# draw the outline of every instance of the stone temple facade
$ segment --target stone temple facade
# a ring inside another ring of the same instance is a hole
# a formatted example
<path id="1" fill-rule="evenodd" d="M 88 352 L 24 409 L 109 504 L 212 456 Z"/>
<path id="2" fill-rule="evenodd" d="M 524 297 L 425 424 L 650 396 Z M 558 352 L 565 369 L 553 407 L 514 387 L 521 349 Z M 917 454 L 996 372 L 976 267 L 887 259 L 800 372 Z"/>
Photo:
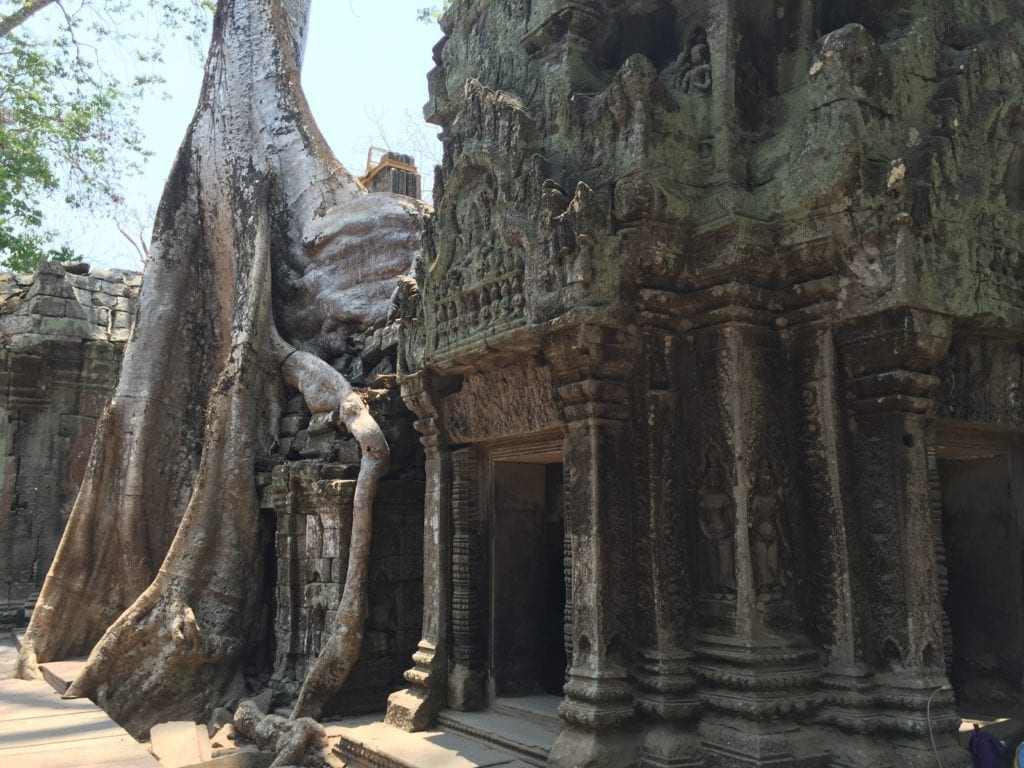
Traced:
<path id="1" fill-rule="evenodd" d="M 30 612 L 56 550 L 85 469 L 96 421 L 116 385 L 123 348 L 133 321 L 141 278 L 138 273 L 88 269 L 87 265 L 44 263 L 35 275 L 0 274 L 0 607 L 0 623 L 22 622 Z"/>
<path id="2" fill-rule="evenodd" d="M 965 755 L 954 739 L 958 713 L 1022 712 L 1021 464 L 1024 286 L 1024 33 L 1020 3 L 852 2 L 462 0 L 443 18 L 426 117 L 443 128 L 444 159 L 436 180 L 432 251 L 417 272 L 418 292 L 403 306 L 402 394 L 418 421 L 426 456 L 423 634 L 402 690 L 390 697 L 387 722 L 414 730 L 449 712 L 503 707 L 524 693 L 561 699 L 549 766 L 933 766 L 932 734 L 945 765 L 962 765 Z"/>

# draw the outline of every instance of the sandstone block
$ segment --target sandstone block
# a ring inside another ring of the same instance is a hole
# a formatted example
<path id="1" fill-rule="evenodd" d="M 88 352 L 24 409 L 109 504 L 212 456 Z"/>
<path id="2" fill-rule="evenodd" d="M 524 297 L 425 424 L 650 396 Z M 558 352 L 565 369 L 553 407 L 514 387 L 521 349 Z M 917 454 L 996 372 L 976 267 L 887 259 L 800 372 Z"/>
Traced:
<path id="1" fill-rule="evenodd" d="M 151 749 L 164 768 L 180 768 L 211 759 L 212 755 L 209 737 L 205 726 L 186 721 L 171 721 L 154 726 L 150 732 Z"/>
<path id="2" fill-rule="evenodd" d="M 220 749 L 229 748 L 235 746 L 235 733 L 233 723 L 229 722 L 220 726 L 211 736 L 211 747 L 214 749 Z M 230 717 L 230 711 L 227 716 Z"/>

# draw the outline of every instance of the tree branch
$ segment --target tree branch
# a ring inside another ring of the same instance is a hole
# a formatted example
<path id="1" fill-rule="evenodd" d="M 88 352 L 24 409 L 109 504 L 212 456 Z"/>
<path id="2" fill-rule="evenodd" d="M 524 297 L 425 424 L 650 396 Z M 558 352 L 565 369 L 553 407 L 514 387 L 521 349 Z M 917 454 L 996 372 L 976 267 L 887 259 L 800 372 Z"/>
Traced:
<path id="1" fill-rule="evenodd" d="M 7 16 L 0 20 L 0 38 L 7 37 L 11 32 L 22 24 L 39 11 L 52 4 L 55 0 L 29 0 L 19 10 Z"/>
<path id="2" fill-rule="evenodd" d="M 115 225 L 120 234 L 123 236 L 134 249 L 143 265 L 147 264 L 149 257 L 149 251 L 144 239 L 144 233 L 141 228 L 137 240 L 122 227 L 120 223 L 115 221 Z"/>

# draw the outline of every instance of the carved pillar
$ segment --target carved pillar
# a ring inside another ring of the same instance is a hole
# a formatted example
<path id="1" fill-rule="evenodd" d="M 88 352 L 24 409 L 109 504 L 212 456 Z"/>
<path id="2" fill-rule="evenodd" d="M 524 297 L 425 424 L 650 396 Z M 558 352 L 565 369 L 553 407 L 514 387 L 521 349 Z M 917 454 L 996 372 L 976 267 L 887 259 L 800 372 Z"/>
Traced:
<path id="1" fill-rule="evenodd" d="M 679 396 L 672 380 L 672 338 L 652 329 L 646 335 L 646 359 L 650 372 L 638 442 L 636 474 L 644 479 L 643 514 L 635 513 L 638 575 L 636 622 L 639 649 L 632 675 L 636 689 L 637 709 L 653 723 L 646 729 L 641 764 L 645 768 L 679 768 L 703 765 L 700 742 L 693 725 L 701 706 L 691 668 L 693 657 L 689 620 L 692 613 L 692 590 L 686 546 L 688 539 L 682 502 L 678 492 L 680 471 Z"/>
<path id="2" fill-rule="evenodd" d="M 572 587 L 572 540 L 567 527 L 563 540 L 563 564 L 565 599 L 565 603 L 563 611 L 564 635 L 564 645 L 566 657 L 566 681 L 568 678 L 568 672 L 572 665 L 573 653 L 573 610 Z"/>
<path id="3" fill-rule="evenodd" d="M 471 447 L 452 452 L 452 599 L 452 663 L 448 675 L 448 704 L 452 709 L 470 711 L 484 708 L 487 703 L 486 674 L 486 588 L 487 577 L 485 550 L 486 545 L 480 505 L 480 489 L 479 454 L 476 448 Z"/>
<path id="4" fill-rule="evenodd" d="M 940 605 L 944 606 L 949 588 L 949 584 L 946 549 L 942 531 L 943 506 L 941 480 L 938 465 L 938 461 L 933 442 L 929 449 L 928 457 L 929 479 L 929 492 L 936 562 L 936 578 L 938 591 L 937 598 Z M 948 613 L 943 609 L 941 616 L 943 632 L 944 666 L 947 677 L 951 674 L 953 662 L 953 644 L 952 627 Z"/>
<path id="5" fill-rule="evenodd" d="M 778 330 L 770 325 L 731 320 L 690 332 L 682 339 L 681 372 L 689 475 L 689 494 L 699 589 L 696 621 L 699 625 L 694 668 L 701 682 L 699 692 L 707 711 L 699 726 L 710 764 L 793 765 L 798 745 L 790 741 L 796 722 L 816 706 L 821 656 L 809 641 L 797 600 L 799 566 L 793 544 L 793 521 L 800 519 L 800 501 L 794 492 L 787 385 L 787 361 Z"/>
<path id="6" fill-rule="evenodd" d="M 388 700 L 385 722 L 410 732 L 428 727 L 443 703 L 446 672 L 445 636 L 449 619 L 448 573 L 450 564 L 449 533 L 451 486 L 451 454 L 441 434 L 439 411 L 440 397 L 428 372 L 420 372 L 401 379 L 402 396 L 407 406 L 418 418 L 415 425 L 425 452 L 425 471 L 423 581 L 424 603 L 422 637 L 413 656 L 414 666 L 403 674 L 410 687 L 393 693 Z"/>
<path id="7" fill-rule="evenodd" d="M 624 661 L 631 632 L 629 612 L 633 598 L 631 535 L 632 500 L 629 490 L 629 417 L 630 395 L 627 383 L 632 367 L 632 347 L 621 330 L 585 325 L 562 333 L 545 349 L 555 374 L 567 429 L 564 452 L 566 521 L 572 548 L 573 655 L 560 714 L 567 724 L 551 749 L 549 766 L 577 766 L 590 762 L 610 768 L 635 764 L 636 740 L 623 726 L 633 717 L 634 703 Z"/>
<path id="8" fill-rule="evenodd" d="M 849 510 L 844 497 L 845 483 L 842 469 L 846 453 L 839 398 L 842 389 L 834 335 L 831 328 L 823 323 L 795 327 L 787 336 L 790 396 L 794 406 L 793 430 L 796 450 L 795 459 L 803 472 L 798 484 L 802 500 L 805 561 L 801 578 L 806 587 L 798 594 L 804 611 L 828 654 L 828 662 L 823 681 L 826 691 L 825 704 L 818 716 L 819 721 L 844 726 L 862 717 L 862 713 L 851 713 L 849 705 L 870 682 L 860 654 L 860 629 L 855 620 L 851 578 L 852 563 L 849 538 Z"/>
<path id="9" fill-rule="evenodd" d="M 879 727 L 918 737 L 922 750 L 930 746 L 926 701 L 945 684 L 942 613 L 939 597 L 932 513 L 929 490 L 929 447 L 933 439 L 932 396 L 938 382 L 932 371 L 945 354 L 953 331 L 949 318 L 919 310 L 898 309 L 865 318 L 840 330 L 840 349 L 849 379 L 851 469 L 857 480 L 852 494 L 851 535 L 857 550 L 853 582 L 858 623 L 865 627 L 864 658 L 873 669 L 884 675 L 885 682 L 864 705 L 874 706 Z M 957 722 L 949 692 L 939 692 L 931 701 L 931 727 L 941 746 L 951 746 Z"/>

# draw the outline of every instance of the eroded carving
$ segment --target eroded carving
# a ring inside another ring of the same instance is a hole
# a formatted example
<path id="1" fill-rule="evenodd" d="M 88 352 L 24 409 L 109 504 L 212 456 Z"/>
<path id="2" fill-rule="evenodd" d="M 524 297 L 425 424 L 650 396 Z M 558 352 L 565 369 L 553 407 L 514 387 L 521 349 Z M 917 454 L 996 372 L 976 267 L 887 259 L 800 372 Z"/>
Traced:
<path id="1" fill-rule="evenodd" d="M 702 481 L 698 495 L 698 520 L 702 538 L 701 551 L 702 583 L 705 593 L 716 598 L 735 599 L 736 591 L 735 537 L 736 519 L 735 505 L 727 487 L 727 476 L 719 453 L 711 448 L 706 455 Z"/>
<path id="2" fill-rule="evenodd" d="M 479 374 L 467 376 L 460 391 L 450 396 L 446 401 L 445 428 L 454 441 L 473 441 L 528 434 L 558 427 L 561 421 L 553 396 L 549 371 L 542 366 L 528 365 L 524 367 L 510 366 Z M 501 408 L 495 408 L 495 403 L 502 403 Z"/>
<path id="3" fill-rule="evenodd" d="M 757 469 L 755 485 L 748 504 L 749 526 L 755 590 L 760 594 L 781 595 L 787 582 L 781 558 L 783 539 L 781 520 L 784 510 L 782 488 L 769 461 L 763 458 Z"/>

